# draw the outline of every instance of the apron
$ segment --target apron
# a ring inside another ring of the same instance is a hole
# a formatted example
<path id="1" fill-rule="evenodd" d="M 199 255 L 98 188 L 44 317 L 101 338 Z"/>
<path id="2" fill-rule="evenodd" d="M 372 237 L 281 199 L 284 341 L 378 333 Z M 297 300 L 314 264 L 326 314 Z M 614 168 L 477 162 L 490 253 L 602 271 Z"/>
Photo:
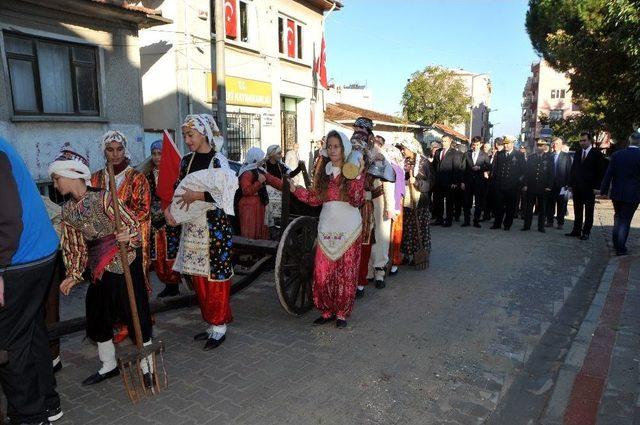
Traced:
<path id="1" fill-rule="evenodd" d="M 318 245 L 325 255 L 332 261 L 337 261 L 352 245 L 358 238 L 362 231 L 362 218 L 359 210 L 346 202 L 338 201 L 330 201 L 323 204 L 322 210 L 320 214 L 318 228 Z"/>

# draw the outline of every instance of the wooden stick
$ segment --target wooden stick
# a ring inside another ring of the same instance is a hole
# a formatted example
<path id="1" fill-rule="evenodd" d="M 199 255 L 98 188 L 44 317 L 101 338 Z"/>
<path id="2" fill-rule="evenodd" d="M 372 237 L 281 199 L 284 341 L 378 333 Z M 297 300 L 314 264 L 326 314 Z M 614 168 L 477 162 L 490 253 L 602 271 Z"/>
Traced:
<path id="1" fill-rule="evenodd" d="M 118 242 L 120 259 L 124 273 L 133 325 L 135 334 L 136 344 L 138 350 L 142 350 L 143 345 L 141 329 L 131 274 L 128 260 L 127 249 L 123 242 Z M 116 231 L 119 234 L 122 230 L 122 226 L 118 201 L 118 195 L 115 181 L 113 164 L 108 163 L 108 172 L 110 192 L 114 211 Z"/>

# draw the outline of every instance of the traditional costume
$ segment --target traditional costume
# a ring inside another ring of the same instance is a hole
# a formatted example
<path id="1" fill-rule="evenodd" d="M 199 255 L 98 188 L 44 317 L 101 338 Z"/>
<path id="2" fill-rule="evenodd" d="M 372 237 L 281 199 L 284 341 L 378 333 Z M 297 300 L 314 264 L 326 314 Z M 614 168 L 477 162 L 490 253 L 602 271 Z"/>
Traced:
<path id="1" fill-rule="evenodd" d="M 205 349 L 217 348 L 226 338 L 227 324 L 233 320 L 231 309 L 229 302 L 233 269 L 231 253 L 232 243 L 232 231 L 229 219 L 222 206 L 218 204 L 210 191 L 203 191 L 207 206 L 205 212 L 196 219 L 182 224 L 179 245 L 168 245 L 168 258 L 175 258 L 174 270 L 188 276 L 196 293 L 203 318 L 209 325 L 207 330 L 194 336 L 194 340 L 206 340 Z M 224 166 L 227 159 L 213 148 L 207 153 L 191 152 L 183 157 L 180 164 L 180 170 L 176 193 L 180 194 L 180 183 L 190 175 L 199 171 L 223 168 L 233 173 L 229 168 Z M 205 114 L 187 116 L 182 126 L 190 128 L 205 136 L 210 144 L 221 145 L 214 135 L 220 131 L 214 121 Z"/>
<path id="2" fill-rule="evenodd" d="M 144 173 L 149 185 L 151 197 L 151 205 L 150 216 L 151 220 L 150 251 L 151 266 L 155 271 L 160 281 L 165 284 L 165 289 L 157 295 L 160 298 L 179 294 L 179 284 L 181 280 L 180 274 L 172 270 L 175 259 L 170 259 L 167 254 L 169 244 L 176 244 L 180 241 L 174 236 L 179 229 L 170 228 L 169 233 L 174 237 L 168 238 L 167 229 L 172 226 L 167 226 L 162 205 L 161 200 L 156 193 L 156 189 L 158 181 L 159 169 L 151 162 L 150 167 Z M 151 152 L 158 151 L 162 152 L 162 140 L 156 140 L 151 146 Z"/>
<path id="3" fill-rule="evenodd" d="M 283 179 L 288 176 L 292 178 L 295 184 L 300 186 L 304 185 L 304 178 L 301 183 L 299 179 L 303 167 L 296 162 L 293 169 L 280 160 L 276 160 L 275 156 L 282 153 L 282 148 L 278 145 L 270 145 L 267 149 L 265 168 L 267 173 L 279 179 Z M 265 213 L 265 222 L 269 228 L 277 226 L 282 215 L 282 200 L 281 191 L 274 187 L 268 185 L 266 187 L 269 200 Z M 290 206 L 291 212 L 293 212 L 294 202 Z"/>
<path id="4" fill-rule="evenodd" d="M 396 180 L 394 184 L 394 216 L 392 220 L 391 233 L 391 240 L 390 255 L 391 267 L 390 274 L 397 274 L 398 266 L 402 264 L 403 259 L 401 251 L 401 247 L 403 230 L 403 201 L 405 194 L 405 183 L 404 160 L 399 149 L 392 144 L 385 144 L 383 148 L 386 157 L 390 162 L 394 170 L 396 176 Z"/>
<path id="5" fill-rule="evenodd" d="M 311 205 L 322 205 L 318 227 L 318 249 L 316 250 L 313 286 L 313 295 L 315 307 L 323 314 L 315 323 L 322 324 L 334 318 L 339 320 L 338 324 L 346 325 L 346 319 L 351 313 L 354 302 L 360 261 L 361 247 L 362 218 L 358 209 L 364 202 L 364 175 L 360 175 L 355 179 L 346 181 L 339 168 L 326 160 L 325 168 L 316 172 L 316 179 L 322 178 L 317 174 L 322 173 L 329 177 L 325 193 L 320 193 L 315 189 L 306 189 L 298 187 L 293 194 L 302 201 Z M 327 138 L 339 136 L 342 142 L 345 161 L 351 150 L 351 143 L 343 133 L 331 132 Z"/>
<path id="6" fill-rule="evenodd" d="M 89 269 L 91 280 L 86 296 L 86 327 L 87 337 L 98 343 L 98 353 L 103 366 L 83 382 L 84 385 L 92 385 L 119 374 L 117 366 L 113 341 L 113 328 L 117 320 L 123 320 L 131 329 L 133 325 L 129 300 L 125 282 L 123 265 L 119 256 L 118 243 L 115 236 L 114 208 L 111 193 L 104 190 L 89 188 L 80 200 L 71 199 L 62 206 L 61 234 L 61 246 L 68 279 L 72 278 L 76 283 L 82 282 L 85 269 Z M 127 258 L 132 278 L 143 341 L 145 345 L 151 343 L 152 329 L 152 321 L 143 273 L 140 231 L 135 216 L 120 200 L 116 199 L 124 229 L 128 229 L 131 238 L 127 246 Z M 63 177 L 88 180 L 90 176 L 87 159 L 65 148 L 49 167 L 49 174 Z M 141 366 L 147 385 L 151 384 L 150 365 L 142 361 Z M 136 337 L 130 334 L 132 340 Z"/>
<path id="7" fill-rule="evenodd" d="M 282 188 L 282 180 L 268 173 L 262 168 L 261 163 L 265 156 L 265 154 L 260 148 L 254 147 L 248 150 L 245 161 L 238 174 L 239 178 L 239 190 L 238 209 L 241 236 L 252 239 L 269 239 L 269 230 L 267 224 L 267 219 L 265 213 L 266 207 L 270 202 L 270 198 L 265 183 L 281 192 Z M 258 180 L 259 174 L 265 175 L 266 180 L 264 184 Z"/>

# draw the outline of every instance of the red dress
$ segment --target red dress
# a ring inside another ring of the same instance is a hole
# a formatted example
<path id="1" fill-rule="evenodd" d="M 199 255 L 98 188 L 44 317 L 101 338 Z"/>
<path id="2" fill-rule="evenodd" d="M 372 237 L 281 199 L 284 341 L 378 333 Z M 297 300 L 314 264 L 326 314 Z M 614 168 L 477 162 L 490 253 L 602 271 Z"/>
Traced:
<path id="1" fill-rule="evenodd" d="M 238 212 L 240 224 L 240 230 L 241 236 L 252 239 L 269 239 L 269 234 L 268 228 L 265 223 L 265 206 L 262 202 L 260 197 L 259 192 L 263 187 L 263 183 L 259 182 L 257 177 L 257 173 L 252 170 L 243 173 L 239 179 L 239 186 L 242 192 L 242 196 L 238 204 Z M 266 183 L 279 190 L 282 190 L 282 180 L 265 172 Z"/>
<path id="2" fill-rule="evenodd" d="M 314 272 L 313 293 L 314 303 L 317 309 L 321 312 L 323 317 L 327 318 L 333 315 L 340 319 L 345 319 L 350 315 L 353 308 L 358 278 L 362 239 L 360 231 L 355 239 L 350 239 L 345 243 L 343 253 L 339 258 L 331 259 L 324 250 L 319 247 L 316 250 Z M 299 188 L 294 192 L 295 196 L 303 202 L 313 206 L 323 205 L 323 212 L 320 219 L 328 223 L 340 223 L 344 217 L 336 215 L 330 212 L 330 216 L 323 217 L 323 213 L 327 212 L 327 203 L 336 204 L 330 201 L 342 201 L 339 185 L 343 176 L 331 177 L 325 198 L 321 199 L 314 190 Z M 357 179 L 347 181 L 347 202 L 355 211 L 356 217 L 360 217 L 360 212 L 356 209 L 364 203 L 364 178 L 361 174 Z M 359 226 L 361 230 L 361 217 Z"/>

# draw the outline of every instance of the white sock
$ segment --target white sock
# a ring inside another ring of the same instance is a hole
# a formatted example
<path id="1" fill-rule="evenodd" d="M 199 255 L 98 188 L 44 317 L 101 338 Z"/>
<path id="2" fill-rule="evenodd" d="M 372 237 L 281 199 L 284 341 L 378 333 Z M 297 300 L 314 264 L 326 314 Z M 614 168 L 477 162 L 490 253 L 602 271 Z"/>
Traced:
<path id="1" fill-rule="evenodd" d="M 103 375 L 113 370 L 117 367 L 117 363 L 115 353 L 115 346 L 112 340 L 104 342 L 98 342 L 98 352 L 99 358 L 102 363 L 102 366 L 98 372 Z"/>
<path id="2" fill-rule="evenodd" d="M 227 327 L 226 323 L 222 325 L 211 325 L 207 330 L 208 333 L 210 338 L 219 339 L 226 334 Z"/>
<path id="3" fill-rule="evenodd" d="M 54 359 L 53 359 L 52 363 L 52 367 L 56 367 L 61 361 L 61 357 L 59 356 L 58 356 Z"/>
<path id="4" fill-rule="evenodd" d="M 357 288 L 359 290 L 364 290 L 365 288 L 364 286 L 360 285 L 358 285 Z"/>
<path id="5" fill-rule="evenodd" d="M 148 373 L 151 370 L 153 370 L 153 357 L 150 353 L 146 358 L 141 360 L 141 369 L 143 373 L 144 374 Z M 143 343 L 143 346 L 148 346 L 152 344 L 152 340 L 150 338 L 148 341 Z"/>
<path id="6" fill-rule="evenodd" d="M 394 265 L 394 266 L 391 267 L 391 272 L 395 273 L 396 272 L 398 271 L 398 267 Z"/>

